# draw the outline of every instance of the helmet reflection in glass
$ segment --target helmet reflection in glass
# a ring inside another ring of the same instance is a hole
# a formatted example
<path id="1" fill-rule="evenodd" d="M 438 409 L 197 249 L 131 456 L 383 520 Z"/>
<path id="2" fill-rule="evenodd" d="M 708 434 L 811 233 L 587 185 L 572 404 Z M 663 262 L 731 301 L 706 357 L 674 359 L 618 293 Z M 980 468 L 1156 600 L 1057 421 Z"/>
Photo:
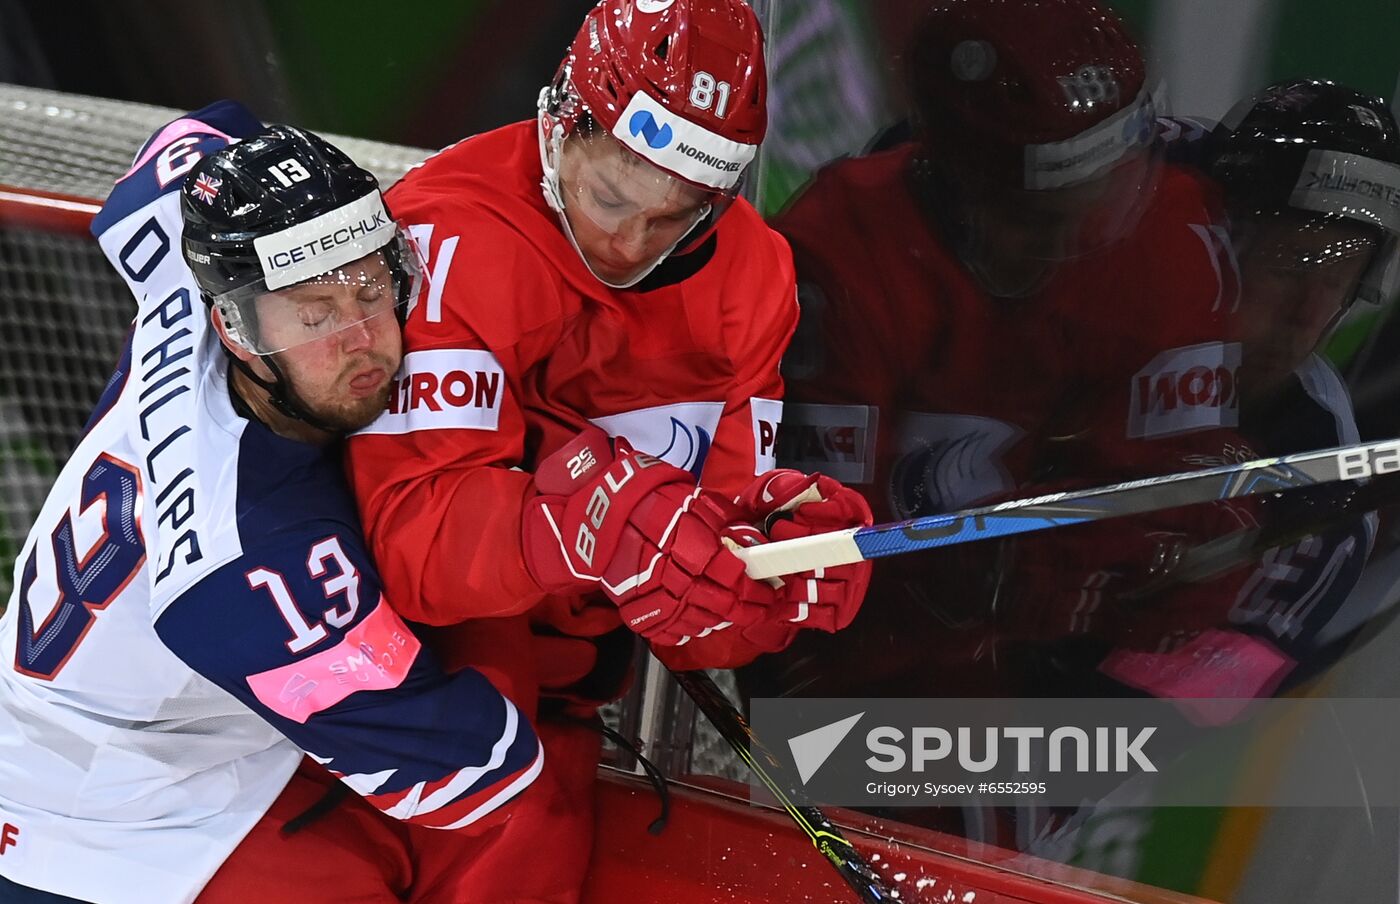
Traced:
<path id="1" fill-rule="evenodd" d="M 1150 200 L 1160 168 L 1155 139 L 1157 108 L 1146 83 L 1145 64 L 1136 44 L 1112 13 L 1086 0 L 1002 0 L 998 2 L 938 0 L 924 20 L 908 54 L 907 73 L 922 150 L 916 171 L 930 204 L 966 266 L 992 295 L 1011 297 L 1029 294 L 1041 286 L 1059 263 L 1100 250 L 1130 233 Z"/>
<path id="2" fill-rule="evenodd" d="M 1331 82 L 1298 80 L 1275 84 L 1237 106 L 1222 124 L 1210 166 L 1212 176 L 1223 185 L 1230 217 L 1232 241 L 1241 272 L 1240 326 L 1243 343 L 1243 385 L 1260 392 L 1289 374 L 1323 343 L 1357 299 L 1378 303 L 1396 294 L 1400 236 L 1400 131 L 1385 101 Z"/>

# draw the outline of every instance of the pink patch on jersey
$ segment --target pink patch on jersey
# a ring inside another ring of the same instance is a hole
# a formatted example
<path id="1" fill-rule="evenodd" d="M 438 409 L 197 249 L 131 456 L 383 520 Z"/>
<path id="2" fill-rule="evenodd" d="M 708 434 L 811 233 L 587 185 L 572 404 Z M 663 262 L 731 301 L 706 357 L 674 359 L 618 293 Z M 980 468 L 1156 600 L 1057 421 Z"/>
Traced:
<path id="1" fill-rule="evenodd" d="M 154 138 L 128 171 L 116 181 L 121 182 L 139 170 L 155 156 L 164 150 L 171 142 L 191 134 L 201 134 L 221 138 L 232 144 L 234 139 L 208 124 L 193 119 L 183 118 L 169 124 Z"/>
<path id="2" fill-rule="evenodd" d="M 353 628 L 333 647 L 287 665 L 249 676 L 247 682 L 258 700 L 278 714 L 299 723 L 304 723 L 315 714 L 331 707 L 357 691 L 392 689 L 404 681 L 421 648 L 421 643 L 384 601 L 382 596 L 373 612 Z"/>
<path id="3" fill-rule="evenodd" d="M 1210 629 L 1172 653 L 1154 653 L 1120 650 L 1109 655 L 1098 668 L 1102 673 L 1129 686 L 1161 698 L 1178 701 L 1178 708 L 1197 724 L 1214 726 L 1231 723 L 1247 707 L 1250 699 L 1270 696 L 1296 662 L 1266 641 L 1238 632 Z"/>

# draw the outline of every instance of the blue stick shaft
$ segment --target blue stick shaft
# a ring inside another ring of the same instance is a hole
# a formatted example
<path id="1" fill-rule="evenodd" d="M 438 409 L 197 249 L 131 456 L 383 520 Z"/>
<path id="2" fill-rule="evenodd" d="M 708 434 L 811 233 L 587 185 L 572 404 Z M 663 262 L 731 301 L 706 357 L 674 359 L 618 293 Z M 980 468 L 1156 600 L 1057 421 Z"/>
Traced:
<path id="1" fill-rule="evenodd" d="M 1086 490 L 1057 493 L 956 512 L 766 544 L 741 550 L 749 576 L 760 579 L 913 551 L 1044 530 L 1061 526 L 1145 513 L 1213 501 L 1281 491 L 1312 485 L 1400 472 L 1400 440 L 1388 440 L 1251 461 L 1196 471 L 1143 479 Z"/>

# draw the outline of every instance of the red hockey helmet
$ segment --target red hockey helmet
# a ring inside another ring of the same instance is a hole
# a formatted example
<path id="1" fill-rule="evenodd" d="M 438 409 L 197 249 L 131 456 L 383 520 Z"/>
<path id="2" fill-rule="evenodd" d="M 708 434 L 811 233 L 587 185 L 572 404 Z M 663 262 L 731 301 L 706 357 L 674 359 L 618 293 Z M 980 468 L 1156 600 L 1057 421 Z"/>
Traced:
<path id="1" fill-rule="evenodd" d="M 593 272 L 606 283 L 619 287 L 634 284 L 670 253 L 697 245 L 737 194 L 744 171 L 754 157 L 766 129 L 766 77 L 761 29 L 753 12 L 743 0 L 604 0 L 589 12 L 552 85 L 541 92 L 539 122 L 546 197 Z M 604 236 L 623 242 L 629 239 L 651 259 L 609 268 L 585 246 L 579 213 Z M 574 138 L 593 147 L 576 155 L 586 168 L 613 159 L 603 181 L 606 197 L 593 197 L 600 186 L 571 178 L 564 140 Z M 626 165 L 614 162 L 620 153 Z"/>
<path id="2" fill-rule="evenodd" d="M 974 220 L 994 218 L 999 208 L 1028 230 L 1038 217 L 1040 243 L 1023 242 L 1015 249 L 997 248 L 996 257 L 1019 254 L 1030 259 L 1061 260 L 1092 251 L 1128 232 L 1142 210 L 1157 179 L 1153 155 L 1157 110 L 1146 82 L 1145 62 L 1137 45 L 1114 14 L 1088 0 L 936 0 L 918 30 L 907 55 L 909 85 L 928 170 L 936 174 L 944 202 L 955 206 L 961 241 L 985 242 Z"/>

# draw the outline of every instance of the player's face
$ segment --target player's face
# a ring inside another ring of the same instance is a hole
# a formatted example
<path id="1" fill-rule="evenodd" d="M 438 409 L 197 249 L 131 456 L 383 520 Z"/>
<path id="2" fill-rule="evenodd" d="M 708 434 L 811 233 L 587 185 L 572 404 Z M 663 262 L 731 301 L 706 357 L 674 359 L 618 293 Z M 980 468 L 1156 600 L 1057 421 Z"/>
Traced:
<path id="1" fill-rule="evenodd" d="M 565 141 L 560 166 L 560 181 L 566 217 L 578 248 L 593 272 L 608 284 L 624 285 L 662 259 L 708 212 L 708 194 L 668 175 L 644 161 L 607 135 L 574 136 Z"/>
<path id="2" fill-rule="evenodd" d="M 1360 226 L 1290 214 L 1254 218 L 1241 225 L 1237 219 L 1236 240 L 1242 283 L 1240 318 L 1244 368 L 1255 390 L 1267 388 L 1299 366 L 1323 340 L 1353 296 L 1361 276 L 1376 249 L 1376 239 Z"/>
<path id="3" fill-rule="evenodd" d="M 1159 174 L 1158 160 L 1146 150 L 1126 155 L 1114 168 L 1087 181 L 1054 189 L 1029 190 L 969 180 L 958 186 L 964 197 L 962 258 L 989 293 L 1002 298 L 1028 295 L 1044 285 L 1059 265 L 1102 249 L 1131 234 L 1154 192 Z"/>
<path id="4" fill-rule="evenodd" d="M 968 214 L 964 261 L 986 290 L 997 297 L 1019 297 L 1030 293 L 1045 283 L 1059 262 L 1066 260 L 1081 201 L 1063 192 L 1018 193 L 1013 194 L 989 194 L 976 200 Z"/>
<path id="5" fill-rule="evenodd" d="M 397 297 L 391 272 L 382 254 L 376 252 L 342 268 L 341 274 L 353 274 L 353 278 L 311 280 L 258 298 L 258 325 L 262 340 L 270 347 L 285 348 L 274 356 L 297 400 L 325 424 L 347 431 L 365 427 L 383 411 L 402 355 L 401 329 L 395 311 Z"/>

